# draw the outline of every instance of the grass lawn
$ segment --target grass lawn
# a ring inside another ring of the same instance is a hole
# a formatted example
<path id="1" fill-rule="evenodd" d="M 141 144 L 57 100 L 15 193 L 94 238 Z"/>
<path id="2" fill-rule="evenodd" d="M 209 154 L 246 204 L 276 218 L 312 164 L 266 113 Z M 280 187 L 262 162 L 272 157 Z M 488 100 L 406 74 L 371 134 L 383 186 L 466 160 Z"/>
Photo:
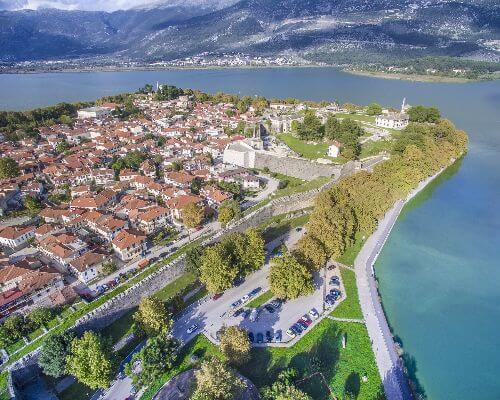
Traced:
<path id="1" fill-rule="evenodd" d="M 262 305 L 274 297 L 273 293 L 269 290 L 268 290 L 250 302 L 246 304 L 246 307 L 252 308 L 256 308 Z"/>
<path id="2" fill-rule="evenodd" d="M 183 290 L 196 281 L 197 277 L 192 273 L 185 273 L 159 291 L 155 293 L 155 296 L 165 301 L 171 298 Z"/>
<path id="3" fill-rule="evenodd" d="M 299 217 L 288 219 L 282 219 L 271 225 L 266 226 L 263 231 L 263 237 L 266 242 L 268 242 L 278 237 L 295 228 L 301 227 L 305 225 L 309 220 L 310 216 L 309 214 L 305 214 Z"/>
<path id="4" fill-rule="evenodd" d="M 323 143 L 311 144 L 307 142 L 288 134 L 278 134 L 279 139 L 283 141 L 287 146 L 295 152 L 299 154 L 303 157 L 310 159 L 325 158 L 327 157 L 328 147 L 328 143 Z"/>
<path id="5" fill-rule="evenodd" d="M 340 268 L 341 275 L 344 285 L 347 297 L 346 299 L 339 304 L 331 314 L 333 316 L 341 318 L 347 318 L 362 319 L 363 316 L 359 302 L 358 291 L 357 289 L 355 272 L 351 270 L 344 268 Z"/>
<path id="6" fill-rule="evenodd" d="M 42 335 L 44 332 L 43 328 L 39 328 L 29 334 L 28 335 L 29 339 L 32 340 L 33 340 Z"/>
<path id="7" fill-rule="evenodd" d="M 342 398 L 347 386 L 359 394 L 354 398 L 370 400 L 379 398 L 381 390 L 381 382 L 376 365 L 369 338 L 365 326 L 351 323 L 341 323 L 324 318 L 318 325 L 291 348 L 252 348 L 252 360 L 240 370 L 243 375 L 252 380 L 259 388 L 271 384 L 276 378 L 279 372 L 288 367 L 296 368 L 301 377 L 307 377 L 317 372 L 321 372 L 336 397 Z M 306 383 L 302 388 L 308 392 L 315 400 L 326 398 L 326 388 L 322 391 L 315 385 Z M 344 335 L 346 336 L 346 349 L 342 348 L 341 342 Z M 367 382 L 362 382 L 362 376 L 367 376 Z"/>
<path id="8" fill-rule="evenodd" d="M 128 334 L 132 333 L 133 315 L 136 311 L 138 307 L 135 307 L 129 311 L 110 325 L 109 325 L 100 331 L 101 334 L 106 337 L 110 337 L 113 343 L 115 343 Z"/>
<path id="9" fill-rule="evenodd" d="M 362 144 L 361 151 L 359 158 L 361 159 L 372 156 L 377 155 L 384 151 L 390 152 L 393 145 L 393 141 L 389 140 L 380 140 L 378 141 L 368 141 Z"/>
<path id="10" fill-rule="evenodd" d="M 178 359 L 173 369 L 167 373 L 163 374 L 148 387 L 140 399 L 141 400 L 150 400 L 164 384 L 173 377 L 189 369 L 193 366 L 191 363 L 191 356 L 195 356 L 200 360 L 205 357 L 212 356 L 223 357 L 218 348 L 202 335 L 199 335 L 190 342 L 188 346 L 181 351 Z"/>
<path id="11" fill-rule="evenodd" d="M 337 261 L 345 265 L 352 266 L 354 265 L 354 261 L 361 249 L 365 242 L 365 240 L 363 240 L 363 235 L 361 234 L 357 235 L 355 243 L 351 246 L 346 249 L 343 254 Z"/>
<path id="12" fill-rule="evenodd" d="M 364 122 L 368 123 L 375 124 L 375 116 L 363 115 L 358 114 L 354 114 L 336 113 L 335 116 L 337 118 L 346 118 L 355 120 L 360 122 Z"/>

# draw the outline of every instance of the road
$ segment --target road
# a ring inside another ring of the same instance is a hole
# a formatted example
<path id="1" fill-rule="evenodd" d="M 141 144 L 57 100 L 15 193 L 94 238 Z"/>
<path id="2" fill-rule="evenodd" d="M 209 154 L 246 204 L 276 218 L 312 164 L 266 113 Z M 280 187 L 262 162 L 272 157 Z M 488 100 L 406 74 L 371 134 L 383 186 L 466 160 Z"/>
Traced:
<path id="1" fill-rule="evenodd" d="M 157 258 L 164 252 L 170 253 L 173 246 L 174 247 L 179 248 L 205 234 L 217 230 L 219 223 L 217 222 L 212 222 L 205 225 L 201 230 L 191 233 L 190 237 L 188 236 L 164 246 L 155 246 L 149 249 L 147 254 L 144 256 L 140 256 L 130 261 L 117 271 L 89 285 L 89 289 L 96 290 L 97 286 L 102 285 L 111 280 L 117 278 L 121 274 L 128 272 L 132 269 L 137 268 L 139 263 L 145 259 Z"/>
<path id="2" fill-rule="evenodd" d="M 267 183 L 266 187 L 261 191 L 257 193 L 254 197 L 245 197 L 245 201 L 242 205 L 242 209 L 246 209 L 251 207 L 257 204 L 266 199 L 271 198 L 271 196 L 279 187 L 279 180 L 265 175 L 259 174 L 258 176 L 261 180 L 265 180 Z"/>

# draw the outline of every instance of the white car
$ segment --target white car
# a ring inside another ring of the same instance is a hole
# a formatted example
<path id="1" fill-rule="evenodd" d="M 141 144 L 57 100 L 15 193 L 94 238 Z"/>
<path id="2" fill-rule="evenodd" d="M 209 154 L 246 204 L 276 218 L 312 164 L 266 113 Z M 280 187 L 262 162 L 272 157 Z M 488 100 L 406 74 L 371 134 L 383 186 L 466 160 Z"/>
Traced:
<path id="1" fill-rule="evenodd" d="M 244 303 L 249 300 L 250 296 L 247 294 L 248 295 L 244 295 L 241 299 L 241 302 Z"/>
<path id="2" fill-rule="evenodd" d="M 187 334 L 191 334 L 197 330 L 198 328 L 199 327 L 195 324 L 191 325 L 187 330 Z"/>
<path id="3" fill-rule="evenodd" d="M 251 322 L 255 322 L 256 321 L 258 317 L 258 313 L 259 313 L 257 308 L 256 308 L 251 311 L 250 318 L 249 318 Z"/>
<path id="4" fill-rule="evenodd" d="M 290 338 L 295 338 L 296 334 L 290 329 L 289 328 L 286 332 L 288 336 L 292 337 Z"/>
<path id="5" fill-rule="evenodd" d="M 309 316 L 313 319 L 317 319 L 319 316 L 318 312 L 317 312 L 314 308 L 309 311 Z"/>

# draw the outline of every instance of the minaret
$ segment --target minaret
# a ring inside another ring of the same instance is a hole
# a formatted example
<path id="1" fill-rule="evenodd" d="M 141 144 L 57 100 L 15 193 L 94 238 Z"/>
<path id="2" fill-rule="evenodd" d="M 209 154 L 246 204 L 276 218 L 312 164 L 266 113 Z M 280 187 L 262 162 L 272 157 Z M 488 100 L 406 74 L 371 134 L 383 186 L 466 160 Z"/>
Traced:
<path id="1" fill-rule="evenodd" d="M 158 93 L 159 89 L 159 81 L 157 81 L 156 84 L 156 90 Z"/>
<path id="2" fill-rule="evenodd" d="M 401 109 L 401 113 L 404 113 L 405 109 L 406 98 L 404 98 L 402 104 Z"/>

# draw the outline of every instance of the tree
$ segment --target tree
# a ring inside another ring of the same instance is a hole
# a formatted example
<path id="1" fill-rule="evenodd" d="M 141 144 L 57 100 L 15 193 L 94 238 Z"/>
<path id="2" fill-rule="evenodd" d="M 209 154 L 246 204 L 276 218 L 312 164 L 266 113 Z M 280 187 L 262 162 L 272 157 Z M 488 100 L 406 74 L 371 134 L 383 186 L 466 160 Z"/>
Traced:
<path id="1" fill-rule="evenodd" d="M 203 250 L 202 245 L 197 245 L 187 250 L 185 258 L 186 270 L 195 274 L 198 275 L 200 274 L 200 269 L 202 260 Z"/>
<path id="2" fill-rule="evenodd" d="M 161 334 L 167 334 L 172 325 L 172 321 L 171 316 L 166 307 L 163 301 L 156 297 L 152 296 L 141 299 L 139 304 L 138 311 L 134 314 L 133 318 L 137 324 L 137 326 L 145 332 L 149 336 L 155 336 Z"/>
<path id="3" fill-rule="evenodd" d="M 227 200 L 222 203 L 219 208 L 218 213 L 218 221 L 224 226 L 231 221 L 241 218 L 241 209 L 239 204 L 236 200 L 230 199 L 232 200 Z"/>
<path id="4" fill-rule="evenodd" d="M 111 261 L 107 261 L 109 262 L 105 262 L 102 266 L 102 273 L 105 275 L 109 275 L 117 271 L 118 269 L 118 268 L 115 262 Z"/>
<path id="5" fill-rule="evenodd" d="M 29 315 L 28 313 L 28 318 L 32 325 L 37 328 L 43 325 L 44 326 L 53 318 L 53 314 L 52 310 L 46 307 L 42 307 L 34 309 Z"/>
<path id="6" fill-rule="evenodd" d="M 59 154 L 63 153 L 70 149 L 70 146 L 65 140 L 58 142 L 55 147 L 55 151 Z"/>
<path id="7" fill-rule="evenodd" d="M 247 262 L 246 263 L 248 270 L 252 272 L 257 270 L 261 268 L 264 264 L 265 260 L 265 241 L 260 231 L 253 228 L 251 228 L 246 231 L 245 235 L 247 240 L 247 249 L 245 253 L 246 258 Z"/>
<path id="8" fill-rule="evenodd" d="M 312 110 L 307 110 L 304 117 L 304 121 L 298 124 L 297 129 L 297 133 L 300 139 L 307 140 L 315 140 L 322 139 L 324 135 L 324 128 L 320 120 Z"/>
<path id="9" fill-rule="evenodd" d="M 277 297 L 285 299 L 294 299 L 300 296 L 310 294 L 314 291 L 313 279 L 311 273 L 307 268 L 307 267 L 301 264 L 291 255 L 283 255 L 285 256 L 275 258 L 271 267 L 269 277 L 270 288 L 273 294 Z"/>
<path id="10" fill-rule="evenodd" d="M 301 263 L 307 266 L 311 269 L 317 270 L 323 267 L 326 263 L 327 259 L 327 255 L 326 250 L 320 240 L 312 235 L 306 235 L 301 238 L 297 244 L 297 249 L 294 254 Z"/>
<path id="11" fill-rule="evenodd" d="M 265 387 L 262 391 L 262 400 L 311 400 L 311 397 L 306 394 L 296 387 L 295 382 L 297 375 L 296 370 L 292 369 L 287 369 L 279 373 L 277 380 L 269 387 Z"/>
<path id="12" fill-rule="evenodd" d="M 188 203 L 182 211 L 182 221 L 185 226 L 189 229 L 194 228 L 198 226 L 203 222 L 204 212 L 203 208 L 195 203 Z"/>
<path id="13" fill-rule="evenodd" d="M 250 358 L 251 345 L 249 340 L 247 331 L 241 327 L 235 326 L 226 327 L 224 325 L 219 332 L 220 342 L 220 349 L 230 364 L 241 366 L 248 362 Z"/>
<path id="14" fill-rule="evenodd" d="M 177 340 L 167 337 L 164 334 L 148 339 L 144 347 L 137 353 L 135 353 L 130 362 L 125 366 L 125 370 L 128 376 L 132 377 L 133 381 L 136 386 L 147 386 L 155 380 L 162 374 L 169 371 L 173 366 L 176 359 L 179 344 Z M 140 373 L 136 374 L 133 371 L 133 366 L 138 360 L 141 366 Z"/>
<path id="15" fill-rule="evenodd" d="M 418 105 L 410 108 L 408 111 L 409 118 L 411 122 L 415 122 L 424 123 L 426 122 L 431 123 L 436 123 L 440 118 L 440 112 L 437 108 L 433 107 L 426 107 L 422 105 Z"/>
<path id="16" fill-rule="evenodd" d="M 220 360 L 216 358 L 210 358 L 203 362 L 199 370 L 195 372 L 196 384 L 191 400 L 234 400 L 246 387 L 245 383 L 231 370 Z"/>
<path id="17" fill-rule="evenodd" d="M 110 383 L 113 369 L 112 368 L 110 345 L 104 341 L 101 337 L 91 331 L 86 331 L 80 339 L 74 339 L 71 344 L 70 353 L 66 358 L 67 368 L 67 372 L 75 377 L 77 380 L 93 389 L 101 388 L 104 389 L 108 387 Z"/>
<path id="18" fill-rule="evenodd" d="M 367 108 L 366 113 L 369 115 L 378 115 L 382 113 L 382 108 L 378 103 L 372 102 L 374 103 L 369 104 Z"/>
<path id="19" fill-rule="evenodd" d="M 219 293 L 231 287 L 233 282 L 238 274 L 238 265 L 234 262 L 232 253 L 224 243 L 216 243 L 206 249 L 202 257 L 200 269 L 200 281 L 206 285 L 208 291 L 212 293 Z"/>
<path id="20" fill-rule="evenodd" d="M 340 121 L 336 118 L 335 118 L 333 114 L 329 114 L 326 121 L 325 126 L 325 135 L 327 139 L 332 140 L 339 140 L 342 130 Z"/>
<path id="21" fill-rule="evenodd" d="M 20 175 L 20 169 L 18 163 L 13 159 L 9 157 L 0 157 L 0 179 L 7 179 L 14 178 Z"/>
<path id="22" fill-rule="evenodd" d="M 23 201 L 24 205 L 29 212 L 33 215 L 38 214 L 41 210 L 43 208 L 42 205 L 39 200 L 38 200 L 32 196 L 26 196 Z"/>
<path id="23" fill-rule="evenodd" d="M 42 370 L 45 374 L 57 378 L 63 376 L 66 372 L 66 357 L 68 356 L 71 346 L 72 341 L 75 339 L 75 335 L 71 332 L 68 331 L 63 333 L 51 335 L 45 340 L 41 348 L 38 363 Z"/>

